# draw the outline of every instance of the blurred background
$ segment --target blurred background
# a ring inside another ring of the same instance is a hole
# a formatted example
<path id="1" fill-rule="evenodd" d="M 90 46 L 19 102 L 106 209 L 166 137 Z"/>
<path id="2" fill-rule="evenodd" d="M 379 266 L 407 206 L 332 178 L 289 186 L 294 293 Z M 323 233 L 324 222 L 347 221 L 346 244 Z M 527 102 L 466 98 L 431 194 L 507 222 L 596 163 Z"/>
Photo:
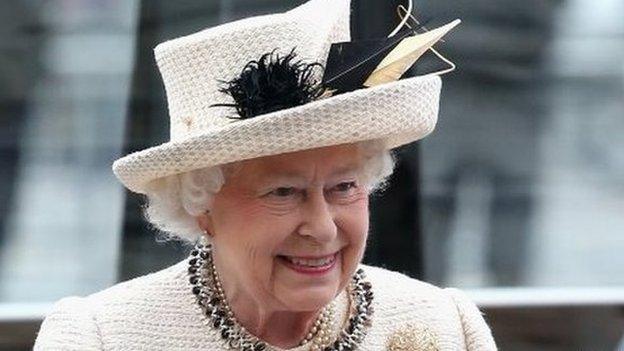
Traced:
<path id="1" fill-rule="evenodd" d="M 415 14 L 432 28 L 459 17 L 464 22 L 436 47 L 459 66 L 445 77 L 438 129 L 426 139 L 398 150 L 399 164 L 390 189 L 372 200 L 372 228 L 366 262 L 394 269 L 441 286 L 463 287 L 483 310 L 501 350 L 624 350 L 624 49 L 624 0 L 421 0 L 415 2 Z M 184 257 L 188 249 L 179 244 L 156 242 L 141 216 L 142 197 L 126 192 L 111 173 L 110 165 L 121 155 L 168 141 L 168 120 L 165 94 L 151 49 L 159 42 L 243 17 L 285 10 L 304 2 L 281 0 L 107 0 L 0 1 L 0 350 L 30 350 L 41 321 L 53 302 L 66 295 L 88 295 L 118 282 L 166 267 Z M 353 38 L 384 37 L 399 22 L 394 9 L 405 0 L 353 0 Z"/>

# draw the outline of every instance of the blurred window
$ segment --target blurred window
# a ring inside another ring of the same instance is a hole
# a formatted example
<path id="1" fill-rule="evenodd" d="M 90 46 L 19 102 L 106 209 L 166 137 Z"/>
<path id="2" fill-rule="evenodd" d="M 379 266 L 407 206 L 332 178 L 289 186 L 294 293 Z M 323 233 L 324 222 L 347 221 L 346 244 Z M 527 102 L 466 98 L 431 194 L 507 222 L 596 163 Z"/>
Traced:
<path id="1" fill-rule="evenodd" d="M 476 4 L 459 10 L 463 23 L 444 46 L 449 57 L 455 57 L 459 70 L 446 77 L 437 132 L 422 142 L 422 211 L 426 278 L 438 284 L 471 287 L 515 286 L 520 287 L 624 287 L 624 102 L 624 2 L 619 0 L 593 1 L 585 0 L 520 2 L 508 0 L 482 8 Z M 454 10 L 455 3 L 435 1 L 422 10 L 430 16 Z"/>
<path id="2" fill-rule="evenodd" d="M 618 0 L 504 1 L 477 2 L 462 7 L 451 1 L 417 2 L 417 11 L 434 26 L 459 16 L 464 22 L 438 48 L 457 63 L 459 70 L 445 76 L 439 123 L 435 132 L 420 143 L 401 149 L 401 163 L 386 199 L 375 199 L 369 263 L 389 266 L 433 283 L 477 289 L 503 287 L 622 287 L 624 283 L 624 182 L 624 98 L 624 4 Z M 185 255 L 179 244 L 157 244 L 140 214 L 141 196 L 126 193 L 110 171 L 111 163 L 121 155 L 167 141 L 168 121 L 164 90 L 153 57 L 153 47 L 160 42 L 245 16 L 281 11 L 304 2 L 279 0 L 145 1 L 56 1 L 0 2 L 0 272 L 0 304 L 50 302 L 67 295 L 85 295 L 123 280 L 165 267 Z"/>
<path id="3" fill-rule="evenodd" d="M 0 161 L 0 303 L 28 303 L 53 301 L 65 295 L 87 294 L 116 283 L 123 214 L 124 194 L 110 170 L 110 165 L 122 152 L 131 78 L 133 70 L 138 1 L 13 1 L 0 3 Z"/>

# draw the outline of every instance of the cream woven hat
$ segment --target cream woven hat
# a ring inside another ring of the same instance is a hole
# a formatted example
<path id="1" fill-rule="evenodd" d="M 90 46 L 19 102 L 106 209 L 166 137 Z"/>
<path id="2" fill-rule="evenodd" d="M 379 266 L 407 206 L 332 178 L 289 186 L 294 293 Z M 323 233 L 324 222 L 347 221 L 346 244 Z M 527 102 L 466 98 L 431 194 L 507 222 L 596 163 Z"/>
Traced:
<path id="1" fill-rule="evenodd" d="M 300 60 L 325 64 L 332 43 L 350 41 L 350 0 L 313 0 L 284 13 L 252 17 L 211 28 L 159 44 L 153 51 L 166 88 L 170 120 L 170 141 L 120 158 L 112 164 L 114 173 L 127 188 L 138 193 L 147 193 L 151 182 L 162 177 L 201 168 L 247 159 L 320 147 L 375 139 L 380 140 L 390 149 L 423 138 L 433 130 L 437 122 L 441 81 L 437 74 L 404 79 L 309 102 L 303 105 L 268 113 L 249 119 L 237 120 L 231 119 L 232 109 L 213 106 L 219 103 L 232 103 L 232 98 L 220 91 L 219 82 L 236 76 L 247 62 L 258 59 L 262 54 L 276 50 L 285 54 L 296 48 Z"/>

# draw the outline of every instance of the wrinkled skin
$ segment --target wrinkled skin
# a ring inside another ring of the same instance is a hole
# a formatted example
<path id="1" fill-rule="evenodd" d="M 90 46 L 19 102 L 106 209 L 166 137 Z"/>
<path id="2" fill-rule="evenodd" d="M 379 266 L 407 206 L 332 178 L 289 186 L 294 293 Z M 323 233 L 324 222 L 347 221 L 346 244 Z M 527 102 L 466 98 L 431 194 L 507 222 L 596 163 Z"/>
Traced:
<path id="1" fill-rule="evenodd" d="M 358 146 L 347 144 L 253 159 L 238 163 L 227 172 L 225 184 L 215 196 L 209 212 L 197 218 L 199 226 L 210 235 L 214 246 L 214 261 L 229 303 L 240 323 L 257 336 L 279 347 L 293 347 L 304 337 L 320 310 L 343 290 L 362 259 L 368 231 L 368 193 L 360 176 L 363 160 Z M 309 257 L 327 256 L 336 253 L 333 269 L 319 275 L 303 274 L 289 267 L 282 256 Z"/>

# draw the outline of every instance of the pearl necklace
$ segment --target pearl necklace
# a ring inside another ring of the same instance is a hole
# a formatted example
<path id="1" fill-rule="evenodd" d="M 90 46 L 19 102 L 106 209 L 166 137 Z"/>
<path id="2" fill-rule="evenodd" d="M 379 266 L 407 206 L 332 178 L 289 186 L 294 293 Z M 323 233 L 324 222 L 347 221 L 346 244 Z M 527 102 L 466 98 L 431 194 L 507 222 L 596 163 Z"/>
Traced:
<path id="1" fill-rule="evenodd" d="M 311 350 L 317 351 L 318 350 L 322 350 L 323 346 L 328 345 L 330 340 L 331 331 L 334 323 L 335 303 L 332 301 L 328 306 L 324 307 L 319 316 L 315 321 L 313 326 L 306 336 L 299 344 L 299 347 L 312 342 L 312 346 Z"/>
<path id="2" fill-rule="evenodd" d="M 214 329 L 219 332 L 227 348 L 245 351 L 253 351 L 274 350 L 268 344 L 254 336 L 238 323 L 228 304 L 215 268 L 212 258 L 212 245 L 197 244 L 190 254 L 188 271 L 193 293 L 204 314 L 208 317 L 207 323 Z M 373 295 L 371 283 L 364 281 L 364 272 L 359 268 L 350 281 L 349 288 L 352 304 L 350 315 L 347 325 L 336 340 L 331 340 L 331 332 L 334 321 L 335 305 L 333 301 L 322 310 L 310 331 L 299 345 L 310 344 L 310 351 L 337 351 L 356 350 L 358 345 L 364 338 L 368 328 L 371 324 L 373 311 L 372 305 Z"/>

